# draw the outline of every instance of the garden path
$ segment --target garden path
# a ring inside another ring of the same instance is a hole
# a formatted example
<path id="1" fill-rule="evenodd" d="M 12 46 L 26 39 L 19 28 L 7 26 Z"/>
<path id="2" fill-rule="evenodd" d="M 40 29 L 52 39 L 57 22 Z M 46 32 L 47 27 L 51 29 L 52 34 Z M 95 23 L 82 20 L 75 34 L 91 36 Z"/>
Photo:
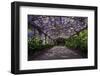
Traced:
<path id="1" fill-rule="evenodd" d="M 29 57 L 29 60 L 46 60 L 59 59 L 72 59 L 79 58 L 83 58 L 81 54 L 80 55 L 79 50 L 77 53 L 77 50 L 73 50 L 68 48 L 64 46 L 55 46 L 49 49 L 42 50 L 33 54 L 33 55 Z"/>

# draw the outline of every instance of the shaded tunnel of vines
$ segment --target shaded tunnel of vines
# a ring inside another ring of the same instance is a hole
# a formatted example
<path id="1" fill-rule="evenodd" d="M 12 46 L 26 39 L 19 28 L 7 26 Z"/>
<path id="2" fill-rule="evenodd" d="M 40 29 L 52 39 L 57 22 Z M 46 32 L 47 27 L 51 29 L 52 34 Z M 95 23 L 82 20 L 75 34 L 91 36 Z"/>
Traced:
<path id="1" fill-rule="evenodd" d="M 69 16 L 57 16 L 41 15 L 29 15 L 27 16 L 28 18 L 28 55 L 29 57 L 33 55 L 34 55 L 35 52 L 38 52 L 46 50 L 51 49 L 56 46 L 59 47 L 59 46 L 63 46 L 69 49 L 76 50 L 78 50 L 78 52 L 81 52 L 82 56 L 83 57 L 87 57 L 88 49 L 87 50 L 88 46 L 87 44 L 88 40 L 88 19 L 87 17 L 83 17 Z M 31 58 L 28 59 L 31 60 L 32 60 L 32 56 Z M 40 52 L 39 56 L 41 54 Z M 56 59 L 58 58 L 53 58 Z M 59 57 L 58 59 L 60 59 Z M 42 60 L 41 58 L 40 60 Z M 33 59 L 34 61 L 34 58 Z"/>

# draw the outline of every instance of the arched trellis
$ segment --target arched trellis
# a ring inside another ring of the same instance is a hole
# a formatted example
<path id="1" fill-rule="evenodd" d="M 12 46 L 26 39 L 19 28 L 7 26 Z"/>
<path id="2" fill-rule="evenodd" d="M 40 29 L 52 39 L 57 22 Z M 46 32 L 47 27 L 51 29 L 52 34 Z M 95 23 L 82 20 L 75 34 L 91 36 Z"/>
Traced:
<path id="1" fill-rule="evenodd" d="M 37 36 L 38 38 L 38 35 L 40 39 L 43 40 L 43 44 L 49 43 L 50 44 L 54 44 L 55 40 L 59 38 L 60 37 L 64 38 L 68 38 L 76 34 L 77 34 L 84 29 L 88 28 L 87 27 L 87 22 L 88 18 L 86 17 L 76 17 L 68 16 L 70 17 L 60 16 L 51 16 L 37 15 L 28 15 L 28 25 L 31 26 L 32 31 L 34 32 L 33 36 Z"/>

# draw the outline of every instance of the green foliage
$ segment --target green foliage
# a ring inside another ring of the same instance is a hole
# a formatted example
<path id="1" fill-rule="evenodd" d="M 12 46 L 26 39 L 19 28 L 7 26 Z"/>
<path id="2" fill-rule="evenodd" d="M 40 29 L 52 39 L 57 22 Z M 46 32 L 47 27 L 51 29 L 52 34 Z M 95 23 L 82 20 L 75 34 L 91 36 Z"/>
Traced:
<path id="1" fill-rule="evenodd" d="M 34 37 L 30 40 L 28 40 L 28 45 L 29 49 L 33 50 L 37 50 L 36 49 L 38 50 L 41 49 L 42 45 L 42 40 L 41 40 L 38 38 Z"/>
<path id="2" fill-rule="evenodd" d="M 52 47 L 54 45 L 46 44 L 48 43 L 44 44 L 46 45 L 42 44 L 43 42 L 40 38 L 36 37 L 31 38 L 33 39 L 28 40 L 28 49 L 31 51 L 35 51 L 33 52 L 38 51 L 39 51 L 43 49 Z"/>
<path id="3" fill-rule="evenodd" d="M 80 32 L 77 34 L 73 36 L 68 39 L 65 40 L 65 46 L 70 48 L 77 49 L 78 49 L 85 52 L 86 50 L 87 52 L 87 44 L 88 34 L 87 36 L 88 32 L 86 28 L 85 30 L 84 30 L 81 32 Z"/>

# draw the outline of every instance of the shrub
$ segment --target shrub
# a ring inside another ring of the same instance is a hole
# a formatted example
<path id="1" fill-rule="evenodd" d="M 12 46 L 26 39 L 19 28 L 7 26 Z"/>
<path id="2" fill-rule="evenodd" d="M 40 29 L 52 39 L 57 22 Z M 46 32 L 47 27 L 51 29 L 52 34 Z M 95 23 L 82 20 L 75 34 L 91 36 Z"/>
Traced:
<path id="1" fill-rule="evenodd" d="M 28 40 L 28 45 L 29 49 L 34 50 L 34 51 L 37 50 L 41 49 L 42 45 L 42 40 L 41 40 L 38 38 L 34 37 L 30 40 Z"/>
<path id="2" fill-rule="evenodd" d="M 29 40 L 28 41 L 28 48 L 29 52 L 32 51 L 32 52 L 39 51 L 43 49 L 52 47 L 54 46 L 46 43 L 45 45 L 41 43 L 43 42 L 40 38 L 34 37 Z"/>
<path id="3" fill-rule="evenodd" d="M 77 35 L 75 35 L 71 37 L 70 38 L 65 40 L 65 46 L 70 48 L 77 49 L 78 49 L 85 52 L 87 51 L 87 37 L 88 39 L 87 34 L 87 29 L 84 30 Z"/>

